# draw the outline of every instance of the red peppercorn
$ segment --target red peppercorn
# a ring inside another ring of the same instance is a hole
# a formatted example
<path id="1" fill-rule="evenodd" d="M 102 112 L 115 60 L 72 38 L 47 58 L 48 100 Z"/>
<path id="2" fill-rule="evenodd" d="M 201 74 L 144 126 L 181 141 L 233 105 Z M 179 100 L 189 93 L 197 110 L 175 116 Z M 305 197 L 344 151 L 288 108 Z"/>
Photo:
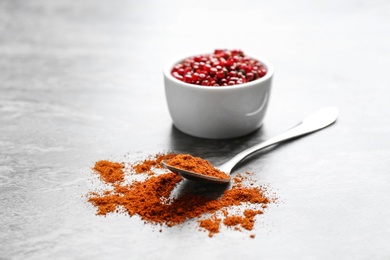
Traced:
<path id="1" fill-rule="evenodd" d="M 213 68 L 210 68 L 209 74 L 212 75 L 218 74 L 217 73 L 217 69 L 215 67 L 211 67 Z"/>
<path id="2" fill-rule="evenodd" d="M 180 80 L 183 80 L 183 76 L 182 76 L 176 71 L 171 74 L 176 78 Z"/>
<path id="3" fill-rule="evenodd" d="M 212 65 L 206 64 L 203 66 L 203 70 L 207 72 L 210 72 L 211 66 Z"/>
<path id="4" fill-rule="evenodd" d="M 225 73 L 221 70 L 217 72 L 217 78 L 222 79 L 225 77 Z"/>
<path id="5" fill-rule="evenodd" d="M 246 73 L 246 80 L 249 82 L 253 80 L 254 80 L 254 74 L 250 72 Z"/>
<path id="6" fill-rule="evenodd" d="M 231 50 L 215 49 L 213 54 L 199 55 L 186 59 L 182 62 L 174 66 L 171 72 L 172 76 L 179 80 L 183 81 L 187 83 L 205 86 L 224 86 L 241 84 L 252 81 L 265 76 L 267 71 L 262 63 L 247 56 L 240 50 Z"/>

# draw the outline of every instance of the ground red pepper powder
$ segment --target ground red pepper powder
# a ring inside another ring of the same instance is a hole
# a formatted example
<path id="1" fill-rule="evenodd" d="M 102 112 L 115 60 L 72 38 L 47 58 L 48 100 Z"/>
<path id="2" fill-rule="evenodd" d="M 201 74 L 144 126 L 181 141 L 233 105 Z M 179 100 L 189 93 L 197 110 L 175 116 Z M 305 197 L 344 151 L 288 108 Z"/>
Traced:
<path id="1" fill-rule="evenodd" d="M 149 158 L 142 161 L 143 162 L 136 163 L 131 165 L 132 170 L 136 173 L 140 174 L 141 173 L 147 173 L 153 176 L 154 172 L 152 171 L 152 167 L 157 168 L 163 168 L 160 163 L 164 160 L 169 160 L 175 157 L 177 155 L 173 153 L 166 153 L 168 154 L 160 153 L 153 156 L 149 156 Z"/>
<path id="2" fill-rule="evenodd" d="M 213 215 L 213 216 L 207 219 L 199 220 L 199 226 L 209 231 L 209 237 L 212 237 L 215 233 L 219 233 L 220 231 L 220 227 L 221 219 L 219 218 L 215 215 Z"/>
<path id="3" fill-rule="evenodd" d="M 194 157 L 188 154 L 180 154 L 167 161 L 167 164 L 184 170 L 190 171 L 204 175 L 210 176 L 223 179 L 229 179 L 230 177 L 225 173 L 217 169 L 208 161 L 198 157 Z"/>
<path id="4" fill-rule="evenodd" d="M 255 224 L 256 216 L 263 213 L 263 209 L 271 202 L 275 202 L 275 198 L 267 197 L 265 188 L 260 186 L 253 186 L 247 187 L 242 184 L 244 178 L 240 174 L 232 179 L 232 185 L 225 190 L 216 198 L 212 198 L 189 191 L 182 192 L 175 196 L 172 195 L 174 189 L 185 182 L 180 176 L 161 168 L 159 162 L 174 157 L 174 154 L 159 154 L 132 165 L 125 174 L 125 164 L 107 161 L 98 161 L 93 168 L 94 172 L 98 174 L 101 180 L 112 188 L 98 192 L 92 192 L 88 194 L 88 201 L 96 207 L 98 215 L 105 215 L 112 212 L 127 213 L 131 216 L 138 215 L 145 223 L 156 224 L 169 227 L 181 224 L 188 220 L 197 218 L 199 227 L 208 231 L 210 237 L 220 232 L 220 226 L 235 227 L 231 230 L 252 230 Z M 124 182 L 124 175 L 141 174 L 142 168 L 147 177 L 144 181 L 132 181 L 128 183 Z M 237 206 L 244 210 L 237 212 L 229 213 L 229 210 Z"/>
<path id="5" fill-rule="evenodd" d="M 96 163 L 93 169 L 97 172 L 99 172 L 100 176 L 104 182 L 109 183 L 121 182 L 124 181 L 124 171 L 123 173 L 124 164 L 122 163 L 111 162 L 106 160 L 101 160 Z"/>

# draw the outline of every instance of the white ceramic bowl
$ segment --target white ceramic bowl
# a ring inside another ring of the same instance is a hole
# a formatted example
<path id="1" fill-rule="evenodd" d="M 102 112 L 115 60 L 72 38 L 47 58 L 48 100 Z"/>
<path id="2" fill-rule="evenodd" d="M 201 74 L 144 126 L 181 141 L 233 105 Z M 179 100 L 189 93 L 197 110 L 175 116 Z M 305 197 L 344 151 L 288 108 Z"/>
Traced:
<path id="1" fill-rule="evenodd" d="M 171 71 L 174 66 L 184 60 L 185 58 L 173 60 L 165 65 L 164 70 L 164 75 L 165 91 L 168 108 L 174 125 L 181 131 L 190 135 L 203 138 L 214 139 L 221 139 L 239 137 L 250 133 L 261 127 L 268 106 L 274 69 L 271 63 L 264 58 L 248 55 L 248 56 L 260 61 L 266 68 L 267 72 L 265 76 L 251 82 L 231 86 L 209 87 L 185 83 L 175 78 L 171 75 Z"/>

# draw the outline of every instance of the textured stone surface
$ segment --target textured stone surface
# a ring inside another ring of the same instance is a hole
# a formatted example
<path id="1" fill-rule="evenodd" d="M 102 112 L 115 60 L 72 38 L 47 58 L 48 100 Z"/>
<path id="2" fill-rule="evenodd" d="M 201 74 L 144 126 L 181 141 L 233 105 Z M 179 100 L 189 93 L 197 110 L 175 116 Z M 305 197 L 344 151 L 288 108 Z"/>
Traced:
<path id="1" fill-rule="evenodd" d="M 208 2 L 204 1 L 54 1 L 46 0 L 28 1 L 6 0 L 0 2 L 0 259 L 92 258 L 169 259 L 206 258 L 215 259 L 313 259 L 386 259 L 390 257 L 389 207 L 390 203 L 390 122 L 388 70 L 390 61 L 390 3 L 386 1 L 357 2 L 353 1 L 239 1 Z M 211 239 L 196 230 L 194 223 L 157 232 L 158 228 L 144 224 L 139 219 L 120 216 L 96 217 L 94 208 L 85 202 L 84 194 L 99 185 L 93 181 L 90 167 L 99 159 L 134 160 L 156 152 L 167 150 L 190 153 L 208 159 L 215 164 L 222 163 L 239 151 L 288 129 L 312 111 L 327 105 L 336 105 L 342 110 L 338 122 L 328 129 L 257 154 L 241 164 L 236 171 L 252 171 L 259 182 L 270 184 L 284 203 L 272 207 L 257 221 L 254 240 L 246 234 L 225 230 Z M 181 133 L 172 126 L 164 98 L 162 68 L 165 62 L 172 57 L 210 51 L 224 47 L 237 48 L 264 56 L 274 63 L 276 71 L 269 111 L 262 129 L 242 138 L 220 141 L 197 139 Z"/>

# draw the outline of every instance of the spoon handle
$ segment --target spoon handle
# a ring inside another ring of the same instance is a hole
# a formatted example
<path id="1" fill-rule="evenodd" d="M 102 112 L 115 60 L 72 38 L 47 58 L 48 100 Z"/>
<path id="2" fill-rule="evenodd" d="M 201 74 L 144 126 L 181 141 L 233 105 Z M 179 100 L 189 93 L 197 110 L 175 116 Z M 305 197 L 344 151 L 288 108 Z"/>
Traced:
<path id="1" fill-rule="evenodd" d="M 319 110 L 311 114 L 304 119 L 300 124 L 289 130 L 270 139 L 253 146 L 241 152 L 225 163 L 218 168 L 222 171 L 226 173 L 230 173 L 235 166 L 241 161 L 253 153 L 257 151 L 272 145 L 295 138 L 304 135 L 317 131 L 326 127 L 330 125 L 335 122 L 338 116 L 339 112 L 338 108 L 334 107 L 327 107 Z"/>

